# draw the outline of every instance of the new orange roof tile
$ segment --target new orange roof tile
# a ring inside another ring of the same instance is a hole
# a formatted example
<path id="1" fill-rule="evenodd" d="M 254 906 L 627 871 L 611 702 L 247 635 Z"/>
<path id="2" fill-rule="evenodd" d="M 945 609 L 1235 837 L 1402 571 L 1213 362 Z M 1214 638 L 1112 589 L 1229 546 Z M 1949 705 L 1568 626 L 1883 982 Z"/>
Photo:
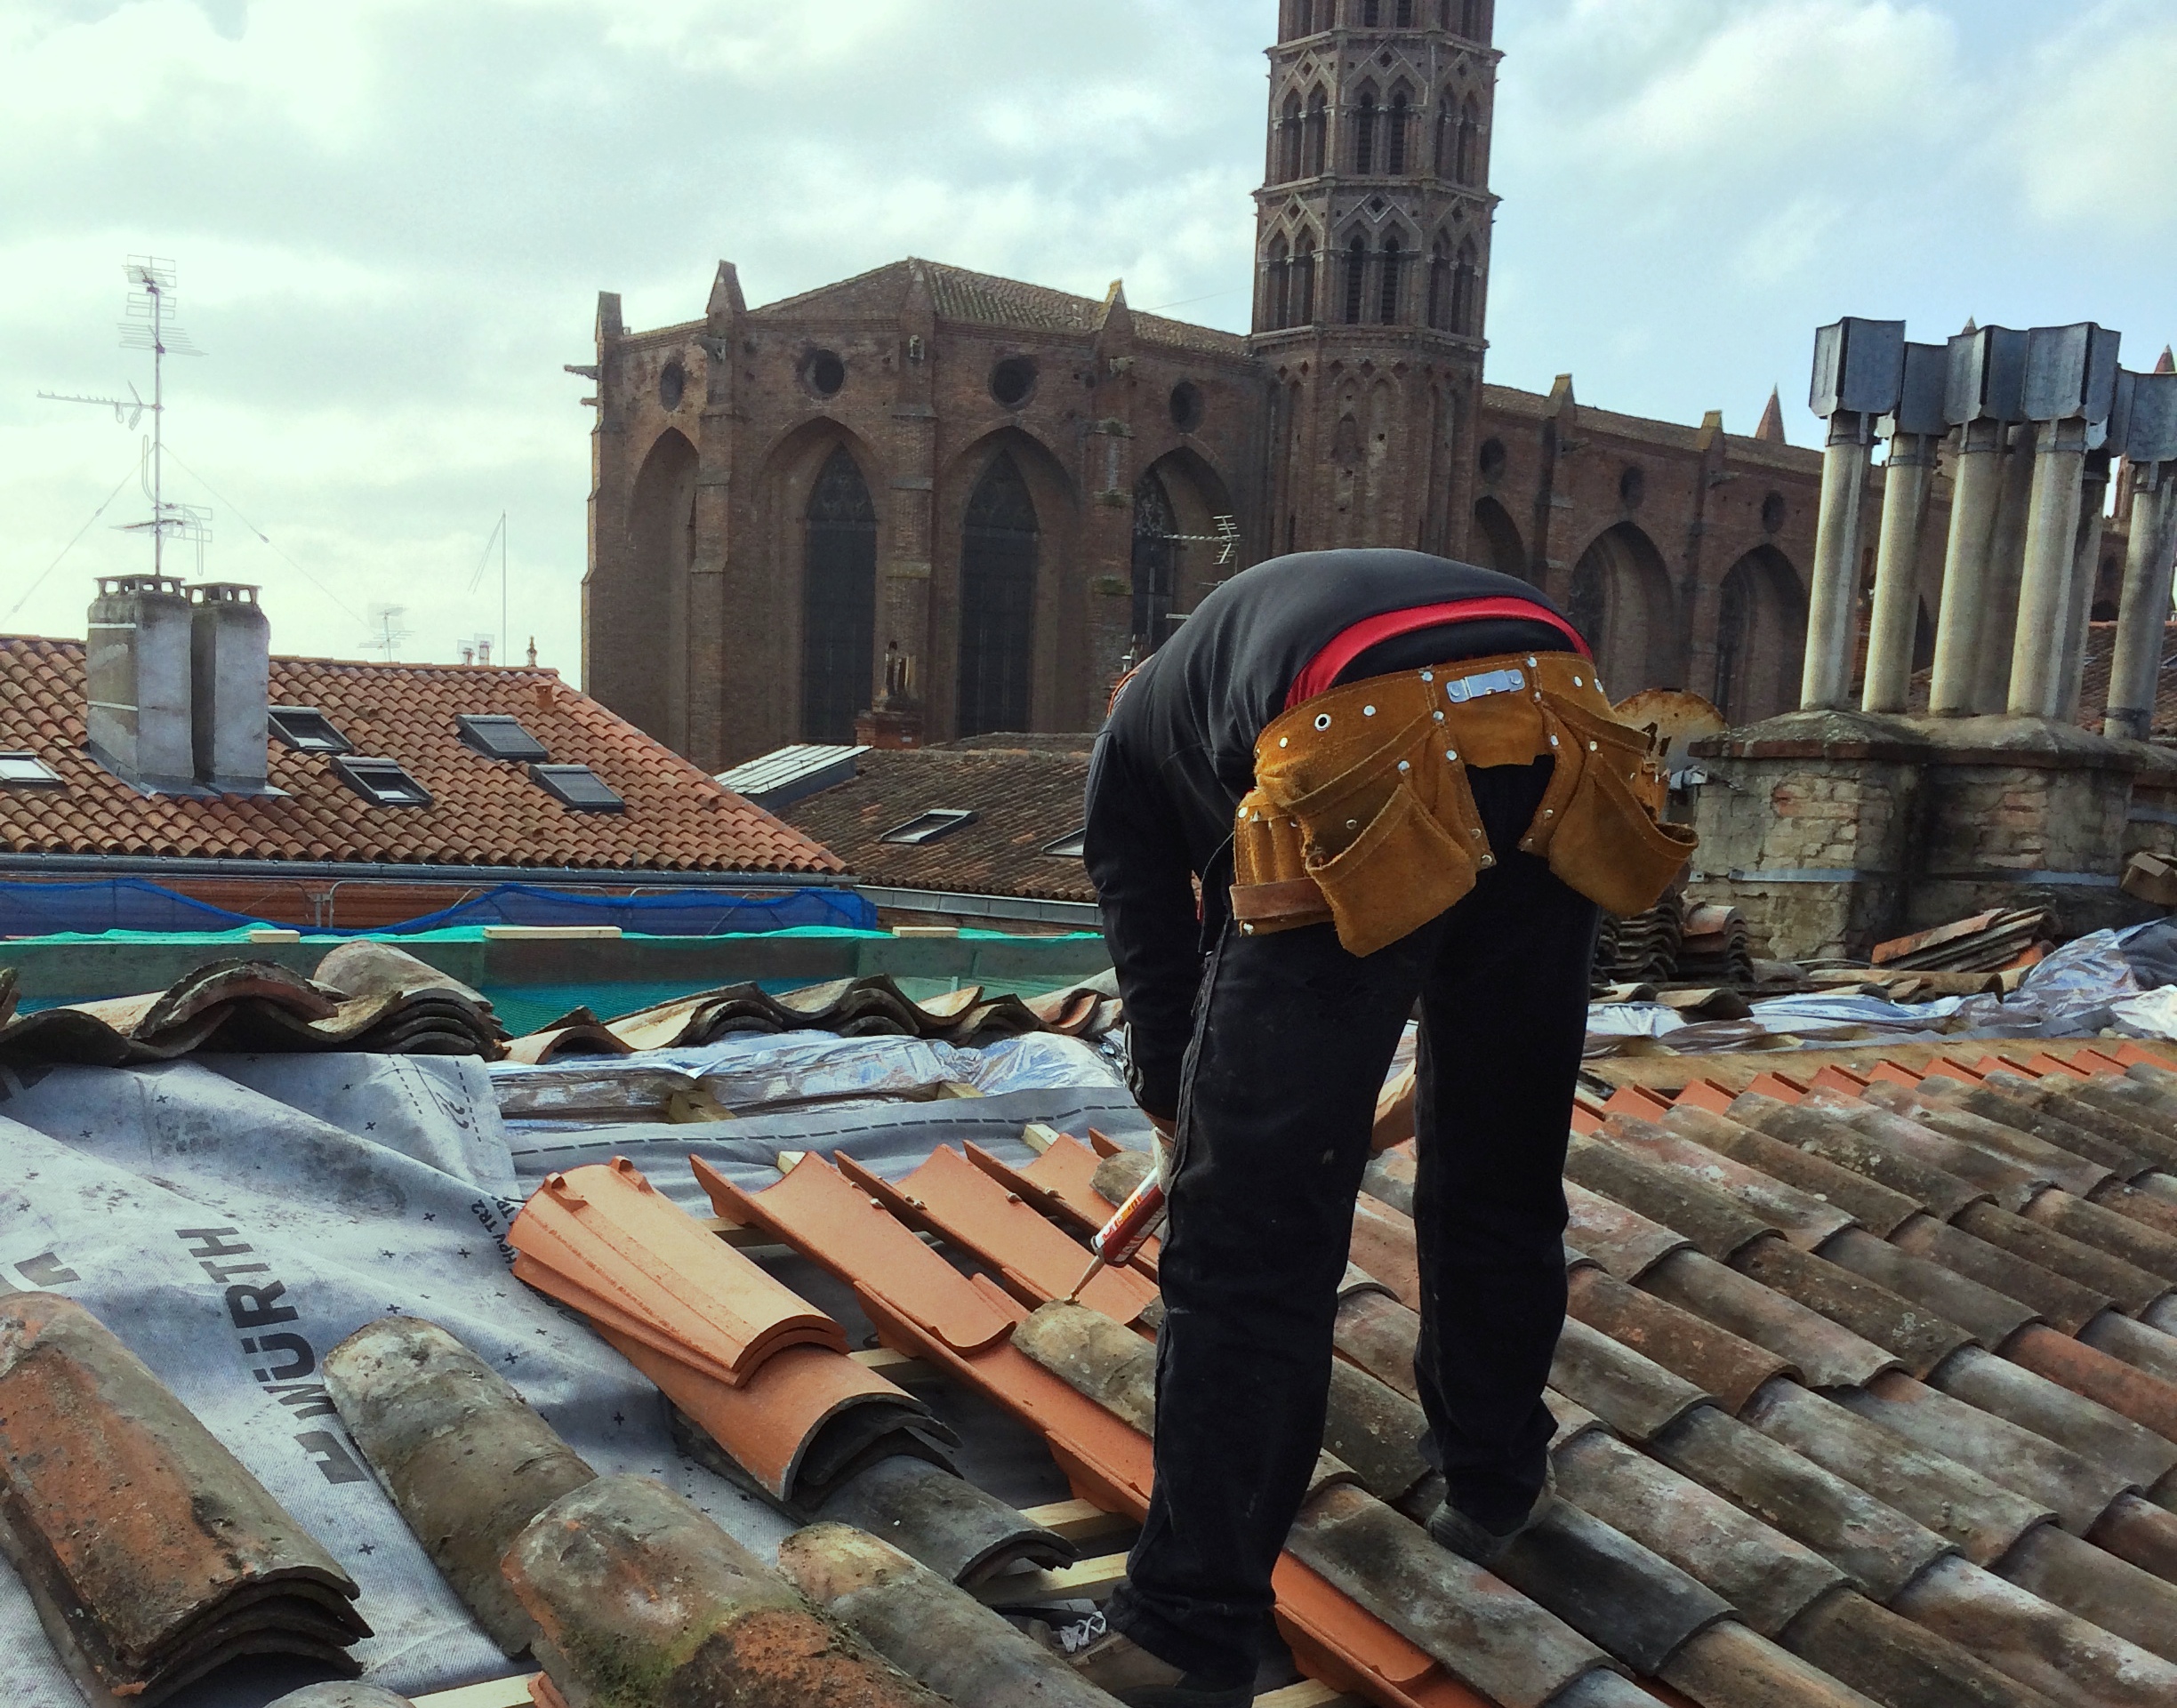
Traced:
<path id="1" fill-rule="evenodd" d="M 1027 1313 L 986 1277 L 965 1278 L 820 1157 L 810 1155 L 762 1194 L 745 1193 L 697 1161 L 696 1173 L 724 1216 L 766 1227 L 851 1286 L 887 1343 L 927 1358 L 1040 1431 L 1079 1495 L 1139 1521 L 1145 1513 L 1153 1471 L 1150 1440 L 1024 1355 L 1011 1343 L 1011 1330 Z M 1389 1708 L 1481 1708 L 1481 1699 L 1442 1672 L 1429 1656 L 1288 1554 L 1281 1557 L 1273 1576 L 1279 1623 L 1297 1659 L 1310 1673 L 1342 1689 L 1359 1689 Z M 993 1315 L 1004 1325 L 998 1338 L 970 1352 L 927 1326 L 933 1321 L 970 1322 Z"/>
<path id="2" fill-rule="evenodd" d="M 965 1149 L 968 1159 L 1007 1190 L 1016 1193 L 1064 1227 L 1085 1237 L 1100 1230 L 1119 1207 L 1096 1191 L 1092 1181 L 1104 1159 L 1089 1148 L 1063 1133 L 1056 1137 L 1035 1162 L 1024 1170 L 1016 1170 L 970 1143 Z M 1152 1236 L 1129 1264 L 1153 1280 L 1156 1277 L 1161 1241 Z"/>
<path id="3" fill-rule="evenodd" d="M 89 854 L 182 854 L 206 857 L 703 872 L 835 873 L 845 869 L 822 845 L 720 787 L 711 777 L 543 669 L 272 659 L 270 703 L 316 708 L 351 742 L 357 756 L 396 759 L 434 798 L 430 806 L 386 807 L 366 801 L 337 775 L 330 757 L 269 742 L 270 796 L 145 797 L 97 763 L 84 747 L 84 647 L 80 641 L 0 636 L 0 748 L 32 751 L 60 777 L 61 787 L 0 789 L 0 851 Z M 462 742 L 454 719 L 462 715 L 514 715 L 548 749 L 553 763 L 586 765 L 625 801 L 623 813 L 580 812 L 564 806 L 531 780 L 526 765 L 489 758 Z"/>
<path id="4" fill-rule="evenodd" d="M 1033 1307 L 1066 1295 L 1080 1281 L 1091 1255 L 1087 1249 L 956 1151 L 940 1146 L 922 1166 L 896 1183 L 886 1182 L 845 1156 L 836 1159 L 841 1173 L 910 1225 L 924 1226 L 992 1266 L 1013 1295 Z M 1080 1303 L 1121 1323 L 1133 1323 L 1157 1296 L 1154 1286 L 1124 1268 L 1105 1268 L 1080 1294 Z"/>
<path id="5" fill-rule="evenodd" d="M 743 1385 L 766 1359 L 789 1345 L 815 1344 L 844 1354 L 848 1349 L 843 1329 L 656 1192 L 631 1161 L 619 1159 L 549 1176 L 516 1219 L 507 1237 L 525 1263 L 523 1279 L 629 1335 L 731 1387 Z"/>

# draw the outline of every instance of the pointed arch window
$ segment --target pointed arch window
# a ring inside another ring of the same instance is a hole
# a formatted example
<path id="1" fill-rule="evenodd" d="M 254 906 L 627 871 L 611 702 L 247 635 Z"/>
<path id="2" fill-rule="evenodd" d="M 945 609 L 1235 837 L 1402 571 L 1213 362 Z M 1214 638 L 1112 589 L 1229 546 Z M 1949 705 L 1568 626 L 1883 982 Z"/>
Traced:
<path id="1" fill-rule="evenodd" d="M 1290 324 L 1290 263 L 1287 241 L 1281 236 L 1273 241 L 1268 253 L 1266 268 L 1266 321 L 1271 329 L 1283 328 Z"/>
<path id="2" fill-rule="evenodd" d="M 976 485 L 964 517 L 960 583 L 958 727 L 960 734 L 1027 729 L 1031 719 L 1032 658 L 1040 531 L 1034 503 L 1024 477 L 1010 452 L 1000 451 Z"/>
<path id="3" fill-rule="evenodd" d="M 1297 92 L 1287 94 L 1278 132 L 1276 169 L 1279 181 L 1289 182 L 1300 177 L 1303 148 L 1303 116 L 1300 98 Z"/>
<path id="4" fill-rule="evenodd" d="M 1356 234 L 1351 240 L 1346 251 L 1346 277 L 1344 283 L 1344 322 L 1349 325 L 1362 323 L 1364 302 L 1368 249 L 1365 238 Z"/>
<path id="5" fill-rule="evenodd" d="M 813 486 L 807 508 L 803 597 L 802 740 L 821 742 L 851 742 L 857 713 L 870 703 L 873 683 L 877 517 L 868 487 L 851 453 L 841 445 L 834 449 Z"/>
<path id="6" fill-rule="evenodd" d="M 1448 88 L 1439 93 L 1436 107 L 1431 171 L 1440 179 L 1447 175 L 1454 156 L 1456 121 L 1452 92 Z"/>
<path id="7" fill-rule="evenodd" d="M 1473 186 L 1478 183 L 1481 166 L 1481 122 L 1479 102 L 1470 94 L 1464 102 L 1458 129 L 1455 170 L 1456 180 L 1461 185 Z"/>
<path id="8" fill-rule="evenodd" d="M 1368 89 L 1360 94 L 1354 122 L 1354 171 L 1361 175 L 1370 175 L 1378 170 L 1378 134 L 1379 116 L 1376 92 Z"/>
<path id="9" fill-rule="evenodd" d="M 1290 319 L 1283 324 L 1297 325 L 1313 325 L 1316 319 L 1316 245 L 1312 234 L 1304 232 L 1298 238 L 1291 267 L 1289 300 Z"/>
<path id="10" fill-rule="evenodd" d="M 1408 91 L 1402 87 L 1394 92 L 1386 117 L 1385 154 L 1385 169 L 1392 176 L 1404 175 L 1408 169 L 1410 97 Z"/>
<path id="11" fill-rule="evenodd" d="M 1135 488 L 1132 552 L 1132 633 L 1141 657 L 1158 649 L 1170 635 L 1172 615 L 1177 607 L 1177 570 L 1181 546 L 1176 514 L 1168 489 L 1153 468 L 1144 474 Z"/>
<path id="12" fill-rule="evenodd" d="M 1381 22 L 1381 0 L 1362 0 L 1362 20 L 1363 28 L 1373 28 L 1379 27 Z"/>
<path id="13" fill-rule="evenodd" d="M 1471 40 L 1480 40 L 1483 36 L 1482 0 L 1461 0 L 1461 19 L 1459 34 Z"/>
<path id="14" fill-rule="evenodd" d="M 1310 95 L 1305 123 L 1305 175 L 1320 176 L 1325 172 L 1328 124 L 1327 96 L 1319 87 Z"/>
<path id="15" fill-rule="evenodd" d="M 1378 319 L 1386 325 L 1398 324 L 1401 318 L 1401 284 L 1404 257 L 1398 237 L 1394 233 L 1385 236 L 1381 251 L 1378 286 Z"/>
<path id="16" fill-rule="evenodd" d="M 1449 329 L 1451 291 L 1451 264 L 1447 239 L 1440 236 L 1432 245 L 1427 282 L 1426 322 L 1430 328 L 1441 331 Z"/>
<path id="17" fill-rule="evenodd" d="M 1415 8 L 1414 0 L 1396 0 L 1396 26 L 1401 28 L 1411 28 L 1415 21 Z"/>
<path id="18" fill-rule="evenodd" d="M 1462 248 L 1453 275 L 1451 299 L 1451 331 L 1458 335 L 1474 336 L 1477 330 L 1479 275 L 1475 251 L 1471 242 Z"/>

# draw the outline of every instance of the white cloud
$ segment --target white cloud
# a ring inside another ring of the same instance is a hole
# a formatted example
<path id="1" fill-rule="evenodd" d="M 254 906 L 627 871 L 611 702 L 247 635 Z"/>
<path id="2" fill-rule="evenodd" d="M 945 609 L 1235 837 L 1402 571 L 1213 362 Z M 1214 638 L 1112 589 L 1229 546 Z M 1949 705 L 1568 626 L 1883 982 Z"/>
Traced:
<path id="1" fill-rule="evenodd" d="M 353 654 L 369 604 L 404 603 L 421 656 L 498 621 L 495 579 L 468 591 L 486 534 L 509 511 L 517 650 L 534 624 L 546 661 L 574 669 L 590 455 L 582 384 L 559 367 L 586 358 L 597 291 L 617 290 L 638 326 L 695 316 L 718 256 L 736 260 L 751 301 L 775 300 L 913 253 L 1096 295 L 1121 275 L 1136 306 L 1243 327 L 1273 0 L 0 0 L 0 613 L 14 604 L 133 463 L 136 439 L 95 412 L 36 401 L 37 389 L 108 392 L 145 373 L 116 343 L 122 256 L 148 249 L 180 261 L 185 317 L 208 355 L 173 371 L 173 444 L 223 496 L 210 573 L 262 581 L 284 649 Z M 1773 380 L 1797 390 L 1813 325 L 1845 312 L 1910 313 L 1917 333 L 1951 330 L 1969 312 L 2020 324 L 2092 317 L 2126 326 L 2134 359 L 2173 332 L 2165 281 L 2177 263 L 2177 33 L 2165 0 L 2107 0 L 2085 11 L 2010 0 L 1505 0 L 1495 171 L 1501 207 L 1491 295 L 1492 379 L 1536 387 L 1572 368 L 1583 399 L 1689 421 L 1715 405 L 1749 429 Z M 137 501 L 126 491 L 10 625 L 77 633 L 92 573 L 133 566 L 139 543 L 107 526 Z M 300 574 L 229 512 L 235 503 L 310 576 Z"/>

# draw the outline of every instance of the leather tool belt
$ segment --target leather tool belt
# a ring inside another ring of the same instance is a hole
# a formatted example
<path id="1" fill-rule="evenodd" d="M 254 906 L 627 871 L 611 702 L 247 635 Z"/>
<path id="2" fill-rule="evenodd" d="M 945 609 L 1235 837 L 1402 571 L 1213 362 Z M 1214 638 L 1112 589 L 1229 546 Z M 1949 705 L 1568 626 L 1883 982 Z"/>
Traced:
<path id="1" fill-rule="evenodd" d="M 1256 786 L 1241 803 L 1235 831 L 1232 913 L 1243 934 L 1261 934 L 1330 921 L 1347 951 L 1362 957 L 1397 941 L 1458 902 L 1496 861 L 1469 787 L 1466 768 L 1527 765 L 1544 756 L 1555 761 L 1550 784 L 1517 848 L 1543 858 L 1564 883 L 1613 913 L 1632 915 L 1655 904 L 1695 847 L 1691 829 L 1659 820 L 1667 790 L 1659 740 L 1617 720 L 1588 661 L 1572 653 L 1533 653 L 1474 660 L 1344 685 L 1292 707 L 1268 726 L 1256 744 Z"/>

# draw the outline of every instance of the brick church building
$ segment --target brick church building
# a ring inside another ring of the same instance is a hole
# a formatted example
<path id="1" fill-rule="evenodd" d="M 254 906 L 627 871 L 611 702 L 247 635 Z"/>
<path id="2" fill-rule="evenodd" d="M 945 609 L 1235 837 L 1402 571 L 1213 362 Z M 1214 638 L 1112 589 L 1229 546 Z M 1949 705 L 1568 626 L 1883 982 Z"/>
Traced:
<path id="1" fill-rule="evenodd" d="M 1546 397 L 1483 382 L 1493 198 L 1488 185 L 1496 71 L 1491 0 L 1281 0 L 1280 38 L 1271 49 L 1265 182 L 1257 193 L 1256 302 L 1248 336 L 1133 311 L 1117 284 L 1101 301 L 915 258 L 752 309 L 721 262 L 702 319 L 644 332 L 624 327 L 616 295 L 598 301 L 592 493 L 583 615 L 585 686 L 605 704 L 710 770 L 799 741 L 943 742 L 987 732 L 1092 729 L 1124 661 L 1155 646 L 1216 581 L 1276 553 L 1344 545 L 1414 546 L 1495 565 L 1547 589 L 1592 637 L 1610 690 L 1691 687 L 1744 723 L 1795 702 L 1821 457 L 1786 445 L 1775 402 L 1752 437 L 1603 413 L 1578 403 L 1567 376 Z M 1947 509 L 1940 495 L 1926 526 L 1940 541 Z"/>

